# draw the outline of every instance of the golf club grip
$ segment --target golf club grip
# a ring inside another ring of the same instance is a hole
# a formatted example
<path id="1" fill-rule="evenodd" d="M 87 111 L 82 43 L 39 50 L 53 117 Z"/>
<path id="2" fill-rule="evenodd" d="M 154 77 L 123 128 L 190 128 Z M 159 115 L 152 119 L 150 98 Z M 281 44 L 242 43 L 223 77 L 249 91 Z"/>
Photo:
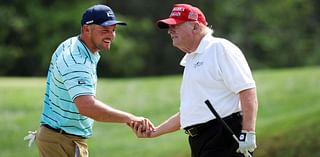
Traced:
<path id="1" fill-rule="evenodd" d="M 231 129 L 224 121 L 215 110 L 209 100 L 206 100 L 205 103 L 214 115 L 215 116 L 217 120 L 221 122 L 225 128 L 226 129 L 233 135 L 235 135 Z M 238 139 L 237 140 L 238 142 Z"/>
<path id="2" fill-rule="evenodd" d="M 228 130 L 232 135 L 232 136 L 235 140 L 235 142 L 236 140 L 238 144 L 239 142 L 239 140 L 235 135 L 231 129 L 219 115 L 213 107 L 209 100 L 206 100 L 205 103 L 208 107 L 212 113 L 213 113 L 217 120 L 221 122 L 224 128 Z M 249 157 L 253 157 L 252 156 L 248 151 L 247 154 Z"/>

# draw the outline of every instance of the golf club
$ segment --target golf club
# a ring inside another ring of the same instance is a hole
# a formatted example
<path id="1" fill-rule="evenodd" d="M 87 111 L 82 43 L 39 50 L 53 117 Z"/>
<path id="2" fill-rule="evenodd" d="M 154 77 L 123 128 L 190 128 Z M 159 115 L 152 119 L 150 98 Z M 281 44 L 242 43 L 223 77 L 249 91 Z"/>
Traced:
<path id="1" fill-rule="evenodd" d="M 232 137 L 237 141 L 238 144 L 239 142 L 239 140 L 231 129 L 219 115 L 213 107 L 209 100 L 205 100 L 205 104 L 207 105 L 210 110 L 214 115 L 218 121 L 219 121 L 228 132 L 231 133 Z M 252 156 L 248 151 L 247 154 L 250 156 L 248 157 L 252 157 Z"/>

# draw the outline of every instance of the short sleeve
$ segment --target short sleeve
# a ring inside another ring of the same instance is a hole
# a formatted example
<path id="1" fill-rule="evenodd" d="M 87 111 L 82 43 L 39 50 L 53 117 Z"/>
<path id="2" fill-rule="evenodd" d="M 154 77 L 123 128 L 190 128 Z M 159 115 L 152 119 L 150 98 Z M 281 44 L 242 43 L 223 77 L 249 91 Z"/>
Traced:
<path id="1" fill-rule="evenodd" d="M 241 91 L 246 89 L 253 88 L 256 86 L 249 66 L 243 54 L 240 49 L 231 43 L 226 43 L 222 49 L 223 49 L 219 61 L 222 74 L 222 76 L 226 85 L 229 89 L 235 93 L 237 93 Z"/>
<path id="2" fill-rule="evenodd" d="M 95 95 L 95 80 L 94 76 L 91 71 L 93 70 L 84 64 L 72 64 L 74 65 L 69 65 L 64 71 L 64 73 L 62 73 L 62 78 L 65 86 L 68 91 L 69 94 L 71 99 L 74 100 L 77 96 L 84 95 Z"/>

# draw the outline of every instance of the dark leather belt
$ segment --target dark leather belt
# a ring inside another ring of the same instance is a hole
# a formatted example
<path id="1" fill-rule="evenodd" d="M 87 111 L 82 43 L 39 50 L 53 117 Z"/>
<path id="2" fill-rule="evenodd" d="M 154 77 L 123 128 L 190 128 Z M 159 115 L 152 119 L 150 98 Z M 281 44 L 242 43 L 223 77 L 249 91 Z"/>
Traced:
<path id="1" fill-rule="evenodd" d="M 208 121 L 209 122 L 194 125 L 184 128 L 186 134 L 187 134 L 192 137 L 199 135 L 199 134 L 207 128 L 211 126 L 212 126 L 218 122 L 218 120 L 216 119 L 215 119 Z M 242 117 L 242 112 L 238 112 L 234 113 L 226 117 L 222 118 L 224 121 L 228 120 Z"/>
<path id="2" fill-rule="evenodd" d="M 46 127 L 46 128 L 58 133 L 68 135 L 75 136 L 83 139 L 87 139 L 86 138 L 79 135 L 71 134 L 66 132 L 62 129 L 60 129 L 54 128 L 47 124 L 43 124 L 40 126 Z"/>

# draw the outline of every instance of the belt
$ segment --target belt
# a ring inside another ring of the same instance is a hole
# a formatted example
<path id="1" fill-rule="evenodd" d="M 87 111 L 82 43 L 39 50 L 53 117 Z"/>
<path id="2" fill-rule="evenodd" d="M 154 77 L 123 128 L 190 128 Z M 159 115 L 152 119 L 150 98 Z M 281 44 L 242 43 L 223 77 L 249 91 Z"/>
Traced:
<path id="1" fill-rule="evenodd" d="M 209 127 L 214 125 L 218 120 L 216 119 L 215 119 L 208 121 L 209 122 L 194 125 L 184 128 L 186 134 L 192 137 L 199 135 L 200 133 Z M 234 113 L 226 117 L 222 118 L 224 121 L 228 120 L 242 117 L 242 112 L 238 112 Z"/>
<path id="2" fill-rule="evenodd" d="M 62 129 L 58 128 L 54 128 L 47 124 L 43 124 L 40 126 L 46 127 L 46 128 L 58 133 L 62 134 L 67 135 L 75 136 L 83 139 L 87 139 L 84 137 L 79 135 L 71 134 L 66 132 Z"/>

